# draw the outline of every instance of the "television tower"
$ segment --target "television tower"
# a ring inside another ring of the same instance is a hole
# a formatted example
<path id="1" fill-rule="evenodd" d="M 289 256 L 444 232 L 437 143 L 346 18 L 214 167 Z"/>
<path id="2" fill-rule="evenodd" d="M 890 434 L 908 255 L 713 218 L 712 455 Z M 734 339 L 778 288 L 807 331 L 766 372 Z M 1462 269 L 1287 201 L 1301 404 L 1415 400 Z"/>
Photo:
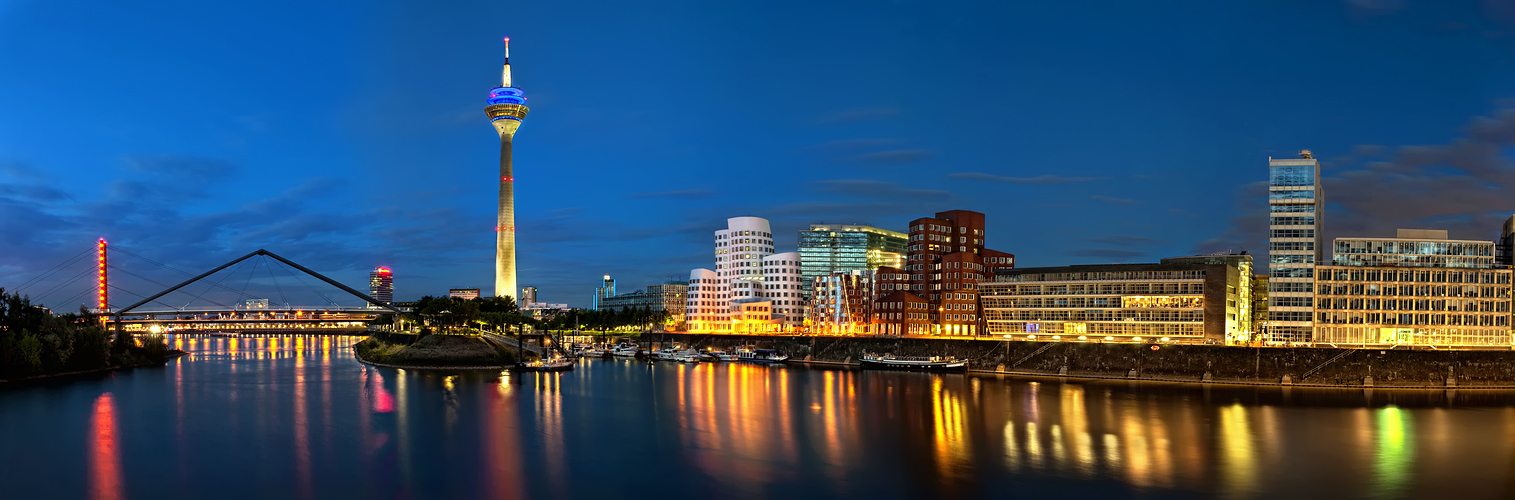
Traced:
<path id="1" fill-rule="evenodd" d="M 497 240 L 495 274 L 495 296 L 516 296 L 516 240 L 515 235 L 512 154 L 513 137 L 528 111 L 522 90 L 512 85 L 509 61 L 508 36 L 505 40 L 505 58 L 500 86 L 491 90 L 485 111 L 500 138 L 499 193 L 496 230 Z"/>

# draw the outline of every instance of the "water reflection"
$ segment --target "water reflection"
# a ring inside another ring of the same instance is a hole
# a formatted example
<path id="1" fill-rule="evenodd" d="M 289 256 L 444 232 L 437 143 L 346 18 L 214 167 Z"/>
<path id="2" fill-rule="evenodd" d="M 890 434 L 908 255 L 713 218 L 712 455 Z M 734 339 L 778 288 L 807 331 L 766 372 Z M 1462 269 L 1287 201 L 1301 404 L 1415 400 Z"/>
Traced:
<path id="1" fill-rule="evenodd" d="M 123 498 L 122 484 L 121 457 L 118 445 L 115 404 L 111 392 L 102 394 L 95 400 L 92 424 L 92 434 L 90 470 L 91 497 L 99 500 L 111 500 Z"/>
<path id="2" fill-rule="evenodd" d="M 420 372 L 368 367 L 351 360 L 351 338 L 188 338 L 171 341 L 196 353 L 162 370 L 125 371 L 106 379 L 19 391 L 0 391 L 0 422 L 44 436 L 69 435 L 83 443 L 58 460 L 87 464 L 87 479 L 63 494 L 24 490 L 7 496 L 123 498 L 126 478 L 169 478 L 181 484 L 153 492 L 170 497 L 221 488 L 233 463 L 246 497 L 317 498 L 348 496 L 396 498 L 768 498 L 951 498 L 1063 496 L 1069 498 L 1515 498 L 1515 393 L 1491 391 L 1344 391 L 1022 379 L 713 363 L 680 365 L 591 360 L 570 373 L 528 374 Z M 0 454 L 0 468 L 66 484 L 64 473 Z M 40 449 L 48 444 L 20 434 L 0 430 L 0 444 L 7 449 Z M 75 399 L 73 426 L 36 417 Z"/>

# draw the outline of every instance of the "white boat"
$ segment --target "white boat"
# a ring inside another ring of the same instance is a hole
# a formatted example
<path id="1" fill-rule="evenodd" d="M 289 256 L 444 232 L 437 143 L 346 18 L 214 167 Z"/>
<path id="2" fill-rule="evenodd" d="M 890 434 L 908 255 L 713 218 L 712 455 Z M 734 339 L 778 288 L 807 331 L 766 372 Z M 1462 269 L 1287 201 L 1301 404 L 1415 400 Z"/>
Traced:
<path id="1" fill-rule="evenodd" d="M 711 357 L 718 361 L 724 361 L 729 362 L 738 360 L 738 356 L 736 354 L 728 352 L 724 350 L 711 350 L 706 352 L 706 355 Z"/>
<path id="2" fill-rule="evenodd" d="M 931 356 L 927 357 L 915 356 L 897 356 L 890 354 L 881 355 L 865 353 L 861 358 L 862 368 L 905 370 L 944 371 L 965 371 L 967 367 L 967 360 L 959 360 L 950 356 Z"/>
<path id="3" fill-rule="evenodd" d="M 696 363 L 700 361 L 702 356 L 699 352 L 692 349 L 686 349 L 665 354 L 660 359 L 679 362 L 687 362 Z"/>
<path id="4" fill-rule="evenodd" d="M 611 349 L 611 354 L 618 357 L 634 357 L 643 350 L 638 345 L 623 343 Z"/>
<path id="5" fill-rule="evenodd" d="M 585 349 L 578 351 L 578 355 L 582 357 L 593 358 L 600 358 L 605 356 L 608 351 L 598 348 L 590 347 Z"/>
<path id="6" fill-rule="evenodd" d="M 781 363 L 787 361 L 790 357 L 775 350 L 765 349 L 754 349 L 745 347 L 737 349 L 737 356 L 739 361 L 766 363 Z"/>

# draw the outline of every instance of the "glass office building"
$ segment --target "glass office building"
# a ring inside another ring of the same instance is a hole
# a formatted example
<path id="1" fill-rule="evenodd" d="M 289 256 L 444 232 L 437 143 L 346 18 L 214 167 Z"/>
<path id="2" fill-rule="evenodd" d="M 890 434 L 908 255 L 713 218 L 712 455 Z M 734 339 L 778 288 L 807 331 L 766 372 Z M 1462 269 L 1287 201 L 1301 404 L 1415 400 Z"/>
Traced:
<path id="1" fill-rule="evenodd" d="M 1323 260 L 1323 208 L 1325 201 L 1320 182 L 1319 162 L 1305 149 L 1298 159 L 1269 159 L 1269 314 L 1268 329 L 1263 332 L 1264 340 L 1276 343 L 1307 342 L 1311 341 L 1315 266 Z"/>
<path id="2" fill-rule="evenodd" d="M 1314 342 L 1319 345 L 1379 347 L 1384 346 L 1427 346 L 1439 348 L 1511 348 L 1511 269 L 1495 260 L 1495 241 L 1446 240 L 1446 231 L 1400 229 L 1396 238 L 1339 238 L 1333 241 L 1333 263 L 1317 267 L 1315 302 Z"/>
<path id="3" fill-rule="evenodd" d="M 881 266 L 902 268 L 907 237 L 904 233 L 859 225 L 838 225 L 818 224 L 799 232 L 799 250 L 804 297 L 810 299 L 815 278 L 832 274 L 874 270 Z"/>

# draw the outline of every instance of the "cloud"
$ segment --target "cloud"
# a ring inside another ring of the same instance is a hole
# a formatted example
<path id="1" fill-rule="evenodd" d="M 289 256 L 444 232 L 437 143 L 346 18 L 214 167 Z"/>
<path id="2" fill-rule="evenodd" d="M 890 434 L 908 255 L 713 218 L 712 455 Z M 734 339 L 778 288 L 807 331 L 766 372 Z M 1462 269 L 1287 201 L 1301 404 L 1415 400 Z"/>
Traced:
<path id="1" fill-rule="evenodd" d="M 856 163 L 866 163 L 882 165 L 898 165 L 917 162 L 930 158 L 933 154 L 930 150 L 922 149 L 901 149 L 868 153 L 856 155 L 846 159 L 845 161 Z"/>
<path id="2" fill-rule="evenodd" d="M 863 107 L 839 110 L 822 116 L 817 119 L 818 123 L 827 124 L 885 120 L 897 116 L 902 112 L 898 108 L 883 106 Z"/>
<path id="3" fill-rule="evenodd" d="M 1021 184 L 1045 184 L 1085 182 L 1101 180 L 1106 178 L 1092 177 L 1069 177 L 1054 175 L 1043 175 L 1032 177 L 1015 177 L 1001 176 L 984 173 L 972 172 L 949 173 L 948 178 L 988 181 Z"/>
<path id="4" fill-rule="evenodd" d="M 1127 235 L 1113 235 L 1101 237 L 1081 239 L 1085 241 L 1109 245 L 1125 245 L 1129 246 L 1138 245 L 1150 245 L 1167 243 L 1165 240 L 1154 238 L 1141 236 Z"/>
<path id="5" fill-rule="evenodd" d="M 1379 16 L 1391 14 L 1407 7 L 1407 0 L 1345 0 L 1345 2 L 1355 16 Z"/>
<path id="6" fill-rule="evenodd" d="M 1094 248 L 1070 251 L 1069 254 L 1073 256 L 1109 258 L 1130 258 L 1144 255 L 1147 253 L 1143 251 L 1124 249 Z"/>
<path id="7" fill-rule="evenodd" d="M 714 191 L 703 188 L 657 192 L 637 193 L 626 196 L 634 199 L 657 198 L 696 199 L 712 198 L 715 194 Z"/>
<path id="8" fill-rule="evenodd" d="M 1094 195 L 1090 198 L 1108 203 L 1122 205 L 1134 205 L 1139 203 L 1135 200 L 1119 198 L 1110 197 L 1098 195 Z"/>
<path id="9" fill-rule="evenodd" d="M 811 182 L 811 184 L 823 193 L 905 201 L 934 200 L 945 200 L 953 197 L 949 191 L 908 188 L 898 183 L 883 181 L 863 179 L 846 179 Z"/>
<path id="10" fill-rule="evenodd" d="M 39 185 L 0 184 L 0 198 L 8 198 L 14 200 L 24 200 L 36 202 L 48 202 L 68 200 L 72 200 L 73 196 L 66 192 L 51 187 Z"/>

